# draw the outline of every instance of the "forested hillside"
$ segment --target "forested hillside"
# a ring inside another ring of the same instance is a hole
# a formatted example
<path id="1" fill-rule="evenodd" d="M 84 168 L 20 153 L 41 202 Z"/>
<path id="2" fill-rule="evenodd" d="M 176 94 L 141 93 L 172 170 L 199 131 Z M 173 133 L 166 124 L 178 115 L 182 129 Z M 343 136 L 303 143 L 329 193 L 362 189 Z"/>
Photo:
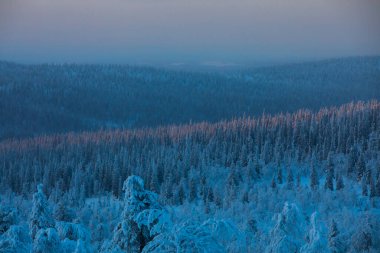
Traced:
<path id="1" fill-rule="evenodd" d="M 291 114 L 264 115 L 252 118 L 245 117 L 229 121 L 135 130 L 120 130 L 44 136 L 22 140 L 8 140 L 0 143 L 1 204 L 0 221 L 1 235 L 0 250 L 15 247 L 64 249 L 68 252 L 198 252 L 375 252 L 380 252 L 380 102 L 373 101 L 348 104 L 317 111 L 301 110 Z"/>
<path id="2" fill-rule="evenodd" d="M 141 67 L 110 65 L 78 65 L 74 64 L 54 65 L 24 65 L 5 62 L 0 63 L 0 139 L 26 137 L 67 132 L 116 128 L 132 128 L 194 122 L 227 120 L 245 115 L 258 116 L 264 113 L 294 112 L 300 108 L 316 110 L 324 106 L 337 105 L 354 101 L 380 98 L 380 57 L 357 57 L 309 63 L 239 70 L 227 74 L 217 73 L 198 73 Z"/>

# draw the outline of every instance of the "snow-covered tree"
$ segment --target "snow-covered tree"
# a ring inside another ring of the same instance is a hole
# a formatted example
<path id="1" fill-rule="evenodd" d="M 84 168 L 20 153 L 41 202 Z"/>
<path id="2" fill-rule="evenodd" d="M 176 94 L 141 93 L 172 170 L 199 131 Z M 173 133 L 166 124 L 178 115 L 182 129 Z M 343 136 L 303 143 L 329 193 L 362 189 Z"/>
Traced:
<path id="1" fill-rule="evenodd" d="M 0 236 L 0 252 L 5 253 L 30 253 L 31 251 L 31 240 L 26 228 L 22 226 L 14 225 L 13 225 L 9 227 L 9 228 L 4 234 Z"/>
<path id="2" fill-rule="evenodd" d="M 210 232 L 214 239 L 216 241 L 223 246 L 223 248 L 227 250 L 227 252 L 243 252 L 247 251 L 245 244 L 245 236 L 237 227 L 232 221 L 223 219 L 224 220 L 216 219 L 209 219 L 202 224 Z"/>
<path id="3" fill-rule="evenodd" d="M 271 185 L 270 185 L 272 189 L 276 189 L 277 186 L 276 183 L 275 177 L 273 176 L 271 181 Z"/>
<path id="4" fill-rule="evenodd" d="M 370 198 L 373 198 L 377 196 L 377 193 L 375 183 L 373 179 L 371 177 L 370 180 L 370 184 L 369 182 L 370 186 L 370 195 L 369 193 Z"/>
<path id="5" fill-rule="evenodd" d="M 54 217 L 57 221 L 61 221 L 70 222 L 75 218 L 75 215 L 74 210 L 71 209 L 67 201 L 61 199 L 55 207 L 54 212 Z"/>
<path id="6" fill-rule="evenodd" d="M 373 243 L 372 235 L 370 229 L 370 227 L 365 225 L 360 225 L 356 230 L 351 239 L 352 247 L 354 249 L 353 252 L 368 252 L 370 249 Z"/>
<path id="7" fill-rule="evenodd" d="M 277 172 L 277 180 L 278 184 L 282 184 L 283 183 L 283 179 L 282 168 L 280 165 Z"/>
<path id="8" fill-rule="evenodd" d="M 362 195 L 364 196 L 368 196 L 368 186 L 366 182 L 365 178 L 363 178 L 361 179 L 361 183 Z"/>
<path id="9" fill-rule="evenodd" d="M 60 239 L 56 229 L 54 228 L 40 228 L 36 234 L 33 243 L 33 253 L 60 253 L 62 249 Z"/>
<path id="10" fill-rule="evenodd" d="M 310 187 L 313 191 L 314 190 L 318 189 L 319 181 L 316 169 L 315 170 L 315 166 L 313 163 L 311 167 L 310 182 Z"/>
<path id="11" fill-rule="evenodd" d="M 301 175 L 298 173 L 296 177 L 296 185 L 297 189 L 301 189 L 302 185 L 301 187 Z"/>
<path id="12" fill-rule="evenodd" d="M 223 247 L 223 246 L 218 243 L 213 236 L 209 226 L 203 225 L 193 221 L 187 221 L 185 222 L 173 227 L 170 231 L 157 235 L 154 239 L 145 246 L 142 252 L 145 253 L 178 252 L 210 253 L 223 253 L 228 252 Z"/>
<path id="13" fill-rule="evenodd" d="M 292 169 L 289 168 L 288 170 L 287 179 L 287 189 L 291 190 L 292 188 L 293 190 L 294 184 L 294 179 Z"/>
<path id="14" fill-rule="evenodd" d="M 328 162 L 326 172 L 327 172 L 325 182 L 324 188 L 333 191 L 334 189 L 334 165 L 332 161 L 331 154 L 329 154 L 327 164 Z"/>
<path id="15" fill-rule="evenodd" d="M 79 240 L 80 242 L 81 250 L 85 250 L 86 253 L 92 252 L 90 233 L 83 225 L 74 223 L 66 222 L 56 222 L 56 226 L 59 237 L 62 242 L 62 253 L 68 253 L 73 252 L 76 250 Z"/>
<path id="16" fill-rule="evenodd" d="M 331 253 L 342 253 L 343 251 L 341 242 L 339 236 L 340 234 L 336 223 L 334 219 L 333 219 L 330 225 L 328 235 L 328 245 Z"/>
<path id="17" fill-rule="evenodd" d="M 360 181 L 365 174 L 366 170 L 366 165 L 365 161 L 364 154 L 360 154 L 360 155 L 356 164 L 357 177 L 357 181 Z"/>
<path id="18" fill-rule="evenodd" d="M 311 215 L 310 222 L 310 226 L 311 226 L 306 237 L 307 241 L 307 243 L 301 248 L 300 253 L 329 253 L 329 250 L 327 246 L 327 230 L 322 220 L 320 220 L 319 215 L 316 211 Z"/>
<path id="19" fill-rule="evenodd" d="M 282 212 L 276 215 L 276 223 L 274 227 L 270 233 L 270 241 L 268 245 L 265 250 L 266 253 L 277 253 L 298 252 L 303 243 L 302 239 L 304 234 L 305 224 L 304 219 L 298 208 L 295 204 L 286 202 L 282 211 Z"/>
<path id="20" fill-rule="evenodd" d="M 347 168 L 347 174 L 350 175 L 354 173 L 355 169 L 355 165 L 357 161 L 358 157 L 358 152 L 356 148 L 357 147 L 351 147 L 350 151 L 348 155 Z"/>
<path id="21" fill-rule="evenodd" d="M 43 229 L 54 228 L 55 224 L 55 220 L 54 219 L 47 200 L 45 195 L 43 192 L 43 185 L 39 184 L 37 188 L 37 192 L 33 195 L 33 205 L 32 209 L 29 223 L 30 233 L 33 240 L 34 240 L 36 235 L 40 229 Z M 47 231 L 53 235 L 55 235 L 51 230 Z M 45 233 L 47 233 L 46 230 Z"/>
<path id="22" fill-rule="evenodd" d="M 0 208 L 0 235 L 4 233 L 13 225 L 17 223 L 18 219 L 17 210 L 14 208 L 8 207 L 10 206 L 1 205 Z"/>
<path id="23" fill-rule="evenodd" d="M 85 246 L 83 241 L 80 238 L 77 242 L 77 243 L 74 253 L 88 253 L 88 251 Z"/>
<path id="24" fill-rule="evenodd" d="M 104 252 L 140 252 L 148 242 L 152 240 L 155 235 L 162 229 L 165 223 L 164 220 L 165 215 L 155 193 L 148 191 L 144 189 L 144 182 L 139 176 L 130 176 L 124 183 L 123 189 L 125 193 L 124 202 L 124 208 L 121 221 L 115 228 L 112 241 L 102 247 Z"/>
<path id="25" fill-rule="evenodd" d="M 344 187 L 344 185 L 343 176 L 340 174 L 337 175 L 336 186 L 336 190 L 338 191 L 343 189 Z"/>

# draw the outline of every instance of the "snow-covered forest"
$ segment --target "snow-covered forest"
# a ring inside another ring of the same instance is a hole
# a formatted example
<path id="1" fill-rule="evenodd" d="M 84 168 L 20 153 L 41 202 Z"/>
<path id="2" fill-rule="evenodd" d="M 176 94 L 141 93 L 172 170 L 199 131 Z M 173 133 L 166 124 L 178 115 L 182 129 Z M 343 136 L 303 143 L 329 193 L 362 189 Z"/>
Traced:
<path id="1" fill-rule="evenodd" d="M 21 140 L 5 140 L 0 143 L 1 206 L 0 213 L 0 252 L 104 252 L 263 252 L 267 253 L 294 252 L 374 252 L 380 252 L 380 103 L 376 101 L 350 103 L 337 107 L 323 108 L 316 112 L 303 109 L 293 113 L 245 117 L 213 123 L 199 123 L 153 128 L 45 135 Z"/>
<path id="2" fill-rule="evenodd" d="M 380 0 L 123 0 L 0 0 L 0 253 L 380 253 Z"/>
<path id="3" fill-rule="evenodd" d="M 304 107 L 315 111 L 326 106 L 336 106 L 353 101 L 376 99 L 380 99 L 380 57 L 354 57 L 308 63 L 256 68 L 243 68 L 234 71 L 221 73 L 209 72 L 203 73 L 145 67 L 114 65 L 47 64 L 39 65 L 26 65 L 4 62 L 0 62 L 0 140 L 16 137 L 21 138 L 49 134 L 64 133 L 72 131 L 90 131 L 102 129 L 149 127 L 172 124 L 182 124 L 192 122 L 216 122 L 222 120 L 228 120 L 246 115 L 259 116 L 263 113 L 293 112 Z"/>

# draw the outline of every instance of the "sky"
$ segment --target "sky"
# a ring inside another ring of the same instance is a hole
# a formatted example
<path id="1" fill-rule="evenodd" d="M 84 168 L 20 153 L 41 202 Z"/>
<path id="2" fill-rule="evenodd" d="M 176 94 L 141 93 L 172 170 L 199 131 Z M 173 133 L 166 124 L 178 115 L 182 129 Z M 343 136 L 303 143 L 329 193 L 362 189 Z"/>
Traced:
<path id="1" fill-rule="evenodd" d="M 101 63 L 164 65 L 200 64 L 221 66 L 286 62 L 363 55 L 380 55 L 380 0 L 374 0 L 0 0 L 0 60 L 28 63 Z"/>

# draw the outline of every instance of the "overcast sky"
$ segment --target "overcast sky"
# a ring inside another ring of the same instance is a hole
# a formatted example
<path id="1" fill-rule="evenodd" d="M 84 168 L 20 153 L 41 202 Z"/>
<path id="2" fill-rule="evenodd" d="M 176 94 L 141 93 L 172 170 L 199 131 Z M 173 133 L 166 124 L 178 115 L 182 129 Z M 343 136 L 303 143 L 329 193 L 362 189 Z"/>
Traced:
<path id="1" fill-rule="evenodd" d="M 244 64 L 307 60 L 333 57 L 363 55 L 380 55 L 380 0 L 375 0 L 0 0 L 0 60 L 4 60 L 29 63 L 54 62 L 154 64 L 208 63 L 222 64 Z"/>

